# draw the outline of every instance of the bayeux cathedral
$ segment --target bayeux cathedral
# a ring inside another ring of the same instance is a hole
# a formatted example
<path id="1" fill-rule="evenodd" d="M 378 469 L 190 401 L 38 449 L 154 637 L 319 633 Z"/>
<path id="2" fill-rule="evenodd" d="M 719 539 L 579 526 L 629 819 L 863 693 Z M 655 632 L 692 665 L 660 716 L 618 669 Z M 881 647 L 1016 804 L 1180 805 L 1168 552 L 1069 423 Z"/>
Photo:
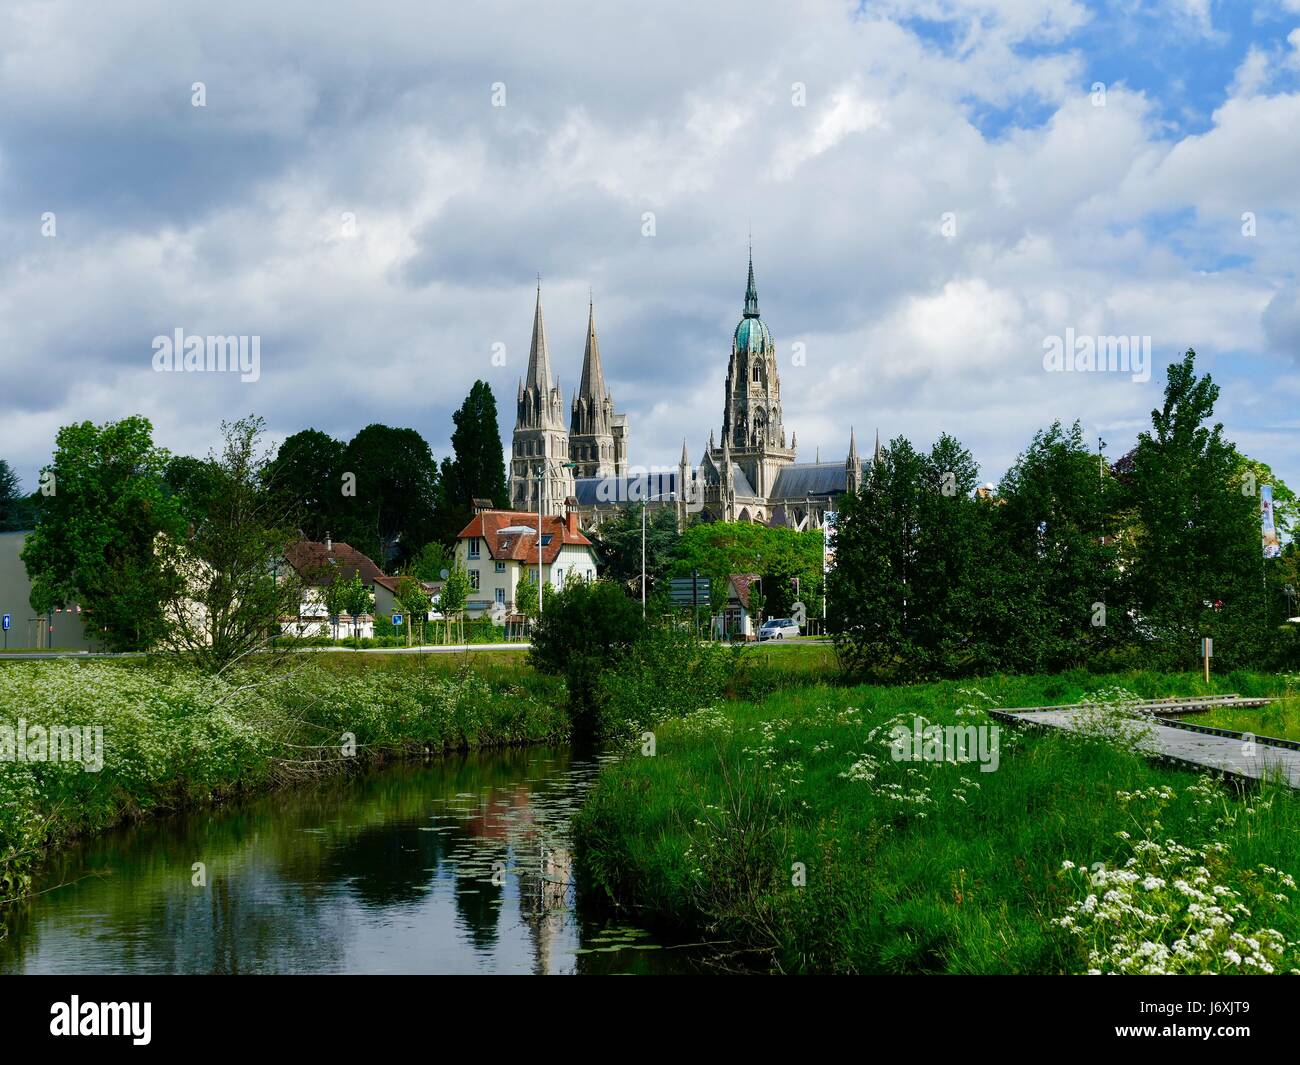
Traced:
<path id="1" fill-rule="evenodd" d="M 797 463 L 795 434 L 784 427 L 774 341 L 760 314 L 751 251 L 742 318 L 734 331 L 726 383 L 720 444 L 713 433 L 699 463 L 692 466 L 685 441 L 677 469 L 629 468 L 627 416 L 617 412 L 605 382 L 592 304 L 589 316 L 580 384 L 571 401 L 567 428 L 562 391 L 553 377 L 538 285 L 527 377 L 519 383 L 510 470 L 511 505 L 515 510 L 538 510 L 556 515 L 575 508 L 583 525 L 589 529 L 620 508 L 645 502 L 651 508 L 674 506 L 681 526 L 692 520 L 749 521 L 802 529 L 820 527 L 839 494 L 860 488 L 865 471 L 851 430 L 845 461 Z"/>

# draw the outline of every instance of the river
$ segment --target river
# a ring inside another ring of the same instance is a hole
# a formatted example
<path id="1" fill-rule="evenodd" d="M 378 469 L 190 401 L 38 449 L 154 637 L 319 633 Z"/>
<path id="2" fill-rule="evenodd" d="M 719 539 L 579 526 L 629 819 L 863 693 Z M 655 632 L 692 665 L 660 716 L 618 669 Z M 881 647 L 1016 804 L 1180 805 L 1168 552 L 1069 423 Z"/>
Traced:
<path id="1" fill-rule="evenodd" d="M 584 912 L 575 902 L 570 820 L 599 769 L 599 760 L 550 747 L 464 753 L 424 763 L 407 763 L 211 810 L 172 815 L 115 830 L 59 852 L 41 872 L 33 899 L 1 914 L 0 973 L 645 973 L 694 971 L 692 951 L 661 942 L 644 930 Z"/>

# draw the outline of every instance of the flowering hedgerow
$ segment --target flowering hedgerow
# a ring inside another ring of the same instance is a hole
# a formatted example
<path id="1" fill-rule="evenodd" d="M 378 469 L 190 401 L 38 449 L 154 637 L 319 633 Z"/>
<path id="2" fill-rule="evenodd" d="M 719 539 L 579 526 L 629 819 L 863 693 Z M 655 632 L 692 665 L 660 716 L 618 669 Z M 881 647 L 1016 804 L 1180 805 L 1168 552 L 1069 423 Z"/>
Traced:
<path id="1" fill-rule="evenodd" d="M 1160 813 L 1179 796 L 1170 786 L 1116 792 L 1116 800 L 1131 811 L 1139 833 L 1117 832 L 1126 856 L 1118 868 L 1064 861 L 1061 873 L 1081 894 L 1054 923 L 1079 939 L 1086 951 L 1087 970 L 1093 974 L 1244 973 L 1298 972 L 1297 944 L 1269 925 L 1273 915 L 1294 904 L 1295 879 L 1268 864 L 1245 870 L 1234 864 L 1227 844 L 1216 838 L 1240 816 L 1254 817 L 1273 800 L 1229 804 L 1223 790 L 1205 776 L 1187 790 L 1197 808 L 1208 817 L 1221 807 L 1226 814 L 1202 823 L 1212 837 L 1194 846 L 1161 837 Z"/>
<path id="2" fill-rule="evenodd" d="M 142 666 L 90 661 L 7 663 L 0 667 L 0 726 L 102 728 L 102 766 L 92 772 L 81 762 L 15 758 L 0 762 L 0 904 L 26 892 L 32 868 L 52 843 L 150 812 L 218 801 L 228 796 L 358 764 L 380 754 L 426 752 L 563 737 L 569 728 L 563 711 L 521 690 L 500 691 L 476 673 L 448 674 L 431 670 L 375 668 L 343 675 L 315 662 L 274 677 L 251 671 L 221 679 L 175 666 Z"/>

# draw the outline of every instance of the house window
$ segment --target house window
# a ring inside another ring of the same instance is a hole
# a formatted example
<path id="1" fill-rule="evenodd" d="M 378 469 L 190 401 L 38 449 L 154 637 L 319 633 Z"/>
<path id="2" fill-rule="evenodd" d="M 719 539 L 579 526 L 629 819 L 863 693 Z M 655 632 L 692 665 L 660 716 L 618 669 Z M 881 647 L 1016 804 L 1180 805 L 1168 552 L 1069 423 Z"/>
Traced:
<path id="1" fill-rule="evenodd" d="M 470 586 L 471 590 L 476 591 L 480 590 L 480 575 L 478 569 L 471 569 L 468 572 Z"/>
<path id="2" fill-rule="evenodd" d="M 563 569 L 558 567 L 554 569 L 554 579 L 556 584 L 558 585 L 562 584 Z"/>
<path id="3" fill-rule="evenodd" d="M 468 551 L 468 557 L 475 560 L 480 558 L 480 542 L 478 538 L 473 538 L 469 540 Z"/>
<path id="4" fill-rule="evenodd" d="M 504 605 L 505 601 L 505 590 L 499 587 L 495 589 L 495 602 L 498 604 Z"/>
<path id="5" fill-rule="evenodd" d="M 494 564 L 494 571 L 497 573 L 504 573 L 506 570 L 506 566 L 504 561 L 496 561 Z"/>

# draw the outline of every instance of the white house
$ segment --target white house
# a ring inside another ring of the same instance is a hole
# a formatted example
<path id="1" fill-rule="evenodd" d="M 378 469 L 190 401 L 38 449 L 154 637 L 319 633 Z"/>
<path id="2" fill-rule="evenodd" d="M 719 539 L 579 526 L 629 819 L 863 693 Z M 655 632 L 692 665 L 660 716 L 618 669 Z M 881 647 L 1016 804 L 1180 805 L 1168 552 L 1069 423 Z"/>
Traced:
<path id="1" fill-rule="evenodd" d="M 328 538 L 323 542 L 301 541 L 290 546 L 285 553 L 285 561 L 297 573 L 303 584 L 298 618 L 281 618 L 283 631 L 298 636 L 336 635 L 324 603 L 324 588 L 336 579 L 350 580 L 353 574 L 358 574 L 363 584 L 373 593 L 378 593 L 377 582 L 384 578 L 381 570 L 369 557 L 344 542 L 335 542 Z M 345 613 L 338 620 L 338 637 L 356 636 L 367 638 L 374 636 L 373 616 L 365 613 L 354 619 Z"/>
<path id="2" fill-rule="evenodd" d="M 483 510 L 459 533 L 455 550 L 456 561 L 468 572 L 470 587 L 466 610 L 470 617 L 478 617 L 498 607 L 497 616 L 502 620 L 514 620 L 520 612 L 517 596 L 518 583 L 527 576 L 536 582 L 539 564 L 538 516 L 535 512 L 492 510 Z M 570 502 L 564 516 L 543 515 L 541 527 L 541 580 L 557 588 L 570 579 L 595 580 L 598 575 L 597 557 L 591 543 L 579 529 L 577 508 Z"/>

